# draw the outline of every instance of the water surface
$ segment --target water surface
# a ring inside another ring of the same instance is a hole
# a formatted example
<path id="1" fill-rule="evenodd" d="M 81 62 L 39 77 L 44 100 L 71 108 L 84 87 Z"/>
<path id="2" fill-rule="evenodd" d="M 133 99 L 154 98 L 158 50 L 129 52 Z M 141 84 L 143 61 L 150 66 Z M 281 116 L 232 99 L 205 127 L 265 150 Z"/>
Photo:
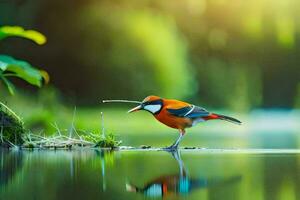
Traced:
<path id="1" fill-rule="evenodd" d="M 128 199 L 132 200 L 139 199 L 228 199 L 271 199 L 300 199 L 300 155 L 297 151 L 263 150 L 259 151 L 221 150 L 183 150 L 173 153 L 161 151 L 121 151 L 107 152 L 96 150 L 85 149 L 69 151 L 62 150 L 56 151 L 45 151 L 41 150 L 31 151 L 0 151 L 0 199 L 43 199 L 47 200 L 62 199 L 113 199 L 117 200 Z"/>

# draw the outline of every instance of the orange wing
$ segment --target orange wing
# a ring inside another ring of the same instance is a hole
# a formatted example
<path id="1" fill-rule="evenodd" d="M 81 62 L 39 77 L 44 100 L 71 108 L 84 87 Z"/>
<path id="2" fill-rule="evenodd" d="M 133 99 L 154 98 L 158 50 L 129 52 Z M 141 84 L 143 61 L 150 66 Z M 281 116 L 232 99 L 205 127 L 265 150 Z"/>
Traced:
<path id="1" fill-rule="evenodd" d="M 166 99 L 162 102 L 164 102 L 164 107 L 166 108 L 173 109 L 177 109 L 182 108 L 187 106 L 191 106 L 191 104 L 181 101 L 177 100 L 170 99 Z"/>
<path id="2" fill-rule="evenodd" d="M 156 119 L 162 123 L 172 128 L 184 130 L 186 128 L 191 126 L 192 124 L 192 120 L 188 118 L 178 117 L 173 115 L 169 113 L 167 109 L 179 109 L 184 107 L 191 106 L 191 104 L 188 104 L 188 103 L 176 100 L 169 99 L 165 99 L 163 100 L 164 106 L 160 113 L 156 115 L 155 116 Z"/>

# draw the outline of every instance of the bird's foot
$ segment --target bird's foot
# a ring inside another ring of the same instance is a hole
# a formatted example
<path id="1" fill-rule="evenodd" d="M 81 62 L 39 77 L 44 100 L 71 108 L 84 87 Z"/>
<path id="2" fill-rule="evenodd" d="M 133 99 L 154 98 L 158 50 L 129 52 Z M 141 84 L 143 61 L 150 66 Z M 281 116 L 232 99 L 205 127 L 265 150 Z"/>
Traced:
<path id="1" fill-rule="evenodd" d="M 167 151 L 176 151 L 178 149 L 178 145 L 173 145 L 166 147 L 162 148 L 162 150 Z"/>

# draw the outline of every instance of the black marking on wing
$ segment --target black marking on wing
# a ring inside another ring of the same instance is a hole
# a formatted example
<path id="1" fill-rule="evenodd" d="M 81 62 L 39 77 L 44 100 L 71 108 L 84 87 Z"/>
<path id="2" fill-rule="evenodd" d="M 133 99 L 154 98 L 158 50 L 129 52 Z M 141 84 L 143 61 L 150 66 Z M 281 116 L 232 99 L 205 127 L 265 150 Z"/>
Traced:
<path id="1" fill-rule="evenodd" d="M 193 106 L 188 106 L 178 109 L 167 109 L 168 112 L 173 115 L 179 117 L 196 118 L 209 116 L 210 114 L 207 110 L 201 107 L 196 106 L 192 105 Z"/>

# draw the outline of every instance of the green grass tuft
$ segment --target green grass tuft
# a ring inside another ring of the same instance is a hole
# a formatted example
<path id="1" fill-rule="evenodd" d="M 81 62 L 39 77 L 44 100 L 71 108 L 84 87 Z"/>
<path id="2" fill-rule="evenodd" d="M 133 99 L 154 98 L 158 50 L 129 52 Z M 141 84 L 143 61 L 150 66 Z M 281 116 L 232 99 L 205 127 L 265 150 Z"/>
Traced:
<path id="1" fill-rule="evenodd" d="M 84 139 L 95 143 L 95 147 L 106 148 L 116 148 L 123 142 L 121 141 L 116 139 L 115 135 L 112 133 L 110 133 L 104 136 L 102 135 L 87 135 L 83 136 Z"/>
<path id="2" fill-rule="evenodd" d="M 0 146 L 4 146 L 9 145 L 7 146 L 19 145 L 23 144 L 24 141 L 22 136 L 24 135 L 25 131 L 24 126 L 23 128 L 23 123 L 10 114 L 3 110 L 1 106 L 0 107 Z"/>

